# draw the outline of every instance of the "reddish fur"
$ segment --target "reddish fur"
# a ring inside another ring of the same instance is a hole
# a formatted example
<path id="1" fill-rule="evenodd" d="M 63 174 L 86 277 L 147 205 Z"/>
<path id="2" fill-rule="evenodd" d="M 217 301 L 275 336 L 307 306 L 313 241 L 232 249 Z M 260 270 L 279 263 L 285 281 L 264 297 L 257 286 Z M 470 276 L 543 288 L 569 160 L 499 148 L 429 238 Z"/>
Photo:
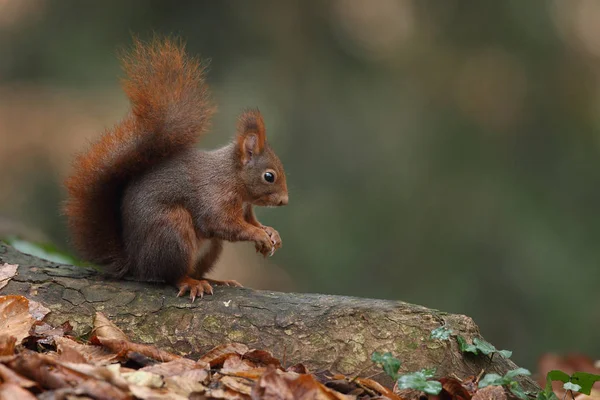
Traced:
<path id="1" fill-rule="evenodd" d="M 123 247 L 121 237 L 120 203 L 123 189 L 129 181 L 150 168 L 188 148 L 195 146 L 200 135 L 207 130 L 210 118 L 214 111 L 205 82 L 204 69 L 197 60 L 187 57 L 182 43 L 173 40 L 156 38 L 146 45 L 136 39 L 132 51 L 121 58 L 126 75 L 122 85 L 131 103 L 131 113 L 122 122 L 106 132 L 86 153 L 79 156 L 74 163 L 74 173 L 66 182 L 68 197 L 65 209 L 74 244 L 81 254 L 88 260 L 102 264 L 120 262 L 123 257 Z"/>
<path id="2" fill-rule="evenodd" d="M 281 239 L 277 231 L 258 222 L 252 211 L 252 205 L 275 206 L 288 204 L 288 196 L 284 169 L 279 159 L 267 143 L 264 121 L 257 110 L 244 112 L 239 119 L 236 141 L 214 151 L 195 149 L 199 136 L 206 130 L 213 110 L 204 80 L 203 69 L 197 61 L 186 57 L 182 43 L 176 41 L 155 39 L 147 45 L 136 40 L 133 50 L 122 58 L 126 76 L 123 87 L 131 102 L 131 113 L 119 124 L 106 132 L 90 150 L 75 160 L 75 173 L 66 182 L 69 196 L 65 209 L 74 244 L 85 259 L 100 264 L 118 276 L 128 275 L 144 280 L 161 280 L 177 285 L 181 291 L 190 290 L 192 297 L 212 292 L 209 282 L 202 278 L 214 265 L 222 250 L 222 241 L 253 241 L 260 254 L 267 255 L 281 247 Z M 201 243 L 210 243 L 207 253 L 201 254 Z M 266 181 L 266 171 L 275 175 L 274 180 Z"/>

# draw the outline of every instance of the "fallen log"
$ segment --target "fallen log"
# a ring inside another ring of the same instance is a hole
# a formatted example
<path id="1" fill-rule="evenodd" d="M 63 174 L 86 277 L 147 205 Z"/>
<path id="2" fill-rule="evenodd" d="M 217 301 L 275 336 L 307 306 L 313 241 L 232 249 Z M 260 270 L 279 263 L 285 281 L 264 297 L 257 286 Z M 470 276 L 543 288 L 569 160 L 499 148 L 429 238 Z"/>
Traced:
<path id="1" fill-rule="evenodd" d="M 214 295 L 192 303 L 188 298 L 176 298 L 176 289 L 162 284 L 152 284 L 126 280 L 108 280 L 93 269 L 55 263 L 24 254 L 0 241 L 0 263 L 18 264 L 17 273 L 1 291 L 0 295 L 17 294 L 38 302 L 51 310 L 44 322 L 57 326 L 68 321 L 78 336 L 90 334 L 95 313 L 101 311 L 126 333 L 132 341 L 154 345 L 159 348 L 195 359 L 217 345 L 229 342 L 241 342 L 252 348 L 268 350 L 287 365 L 302 363 L 312 371 L 327 370 L 349 376 L 369 376 L 381 371 L 370 360 L 372 353 L 389 351 L 403 362 L 400 373 L 435 367 L 437 376 L 455 375 L 461 378 L 478 374 L 482 371 L 503 374 L 517 367 L 513 362 L 498 355 L 492 356 L 462 354 L 454 337 L 449 340 L 437 340 L 430 337 L 432 329 L 444 326 L 470 341 L 482 335 L 471 318 L 397 301 L 314 294 L 283 293 L 216 286 Z M 539 390 L 538 386 L 527 376 L 520 379 L 526 391 Z M 391 379 L 381 372 L 373 378 L 391 388 Z"/>

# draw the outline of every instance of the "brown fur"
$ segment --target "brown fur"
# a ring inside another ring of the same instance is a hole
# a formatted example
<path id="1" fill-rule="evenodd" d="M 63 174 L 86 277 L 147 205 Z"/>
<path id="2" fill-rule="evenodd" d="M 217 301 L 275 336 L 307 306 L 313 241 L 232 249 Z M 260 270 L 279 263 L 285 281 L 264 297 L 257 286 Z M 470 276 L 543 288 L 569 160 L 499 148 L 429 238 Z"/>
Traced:
<path id="1" fill-rule="evenodd" d="M 131 113 L 119 124 L 105 133 L 87 152 L 76 159 L 74 173 L 66 182 L 69 195 L 65 208 L 74 244 L 85 259 L 105 266 L 108 271 L 120 275 L 128 274 L 145 280 L 159 280 L 190 285 L 189 275 L 199 279 L 213 267 L 222 250 L 222 241 L 254 241 L 258 251 L 266 255 L 281 246 L 281 239 L 276 231 L 259 223 L 252 212 L 252 205 L 286 205 L 288 200 L 285 174 L 281 163 L 267 142 L 264 122 L 259 110 L 247 111 L 240 116 L 236 141 L 212 152 L 195 149 L 199 136 L 206 131 L 213 109 L 200 62 L 186 56 L 182 42 L 166 39 L 155 39 L 147 44 L 135 40 L 133 50 L 122 58 L 126 77 L 123 81 L 123 87 L 131 102 Z M 198 251 L 207 240 L 211 243 L 206 254 L 199 258 Z M 267 182 L 266 172 L 277 177 L 274 182 Z"/>

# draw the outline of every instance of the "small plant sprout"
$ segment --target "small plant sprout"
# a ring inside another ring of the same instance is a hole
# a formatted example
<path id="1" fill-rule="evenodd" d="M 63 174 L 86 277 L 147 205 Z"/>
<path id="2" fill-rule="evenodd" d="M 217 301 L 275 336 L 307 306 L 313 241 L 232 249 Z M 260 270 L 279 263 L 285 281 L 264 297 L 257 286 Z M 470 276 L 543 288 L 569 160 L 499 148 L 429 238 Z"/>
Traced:
<path id="1" fill-rule="evenodd" d="M 445 340 L 449 340 L 450 336 L 453 332 L 450 328 L 448 328 L 445 326 L 441 326 L 431 331 L 430 339 Z"/>
<path id="2" fill-rule="evenodd" d="M 464 353 L 468 353 L 489 355 L 493 356 L 496 352 L 505 358 L 510 358 L 512 354 L 512 351 L 506 350 L 498 350 L 490 343 L 484 340 L 477 337 L 473 339 L 473 344 L 469 344 L 462 336 L 457 336 L 457 341 L 459 345 L 460 350 Z"/>

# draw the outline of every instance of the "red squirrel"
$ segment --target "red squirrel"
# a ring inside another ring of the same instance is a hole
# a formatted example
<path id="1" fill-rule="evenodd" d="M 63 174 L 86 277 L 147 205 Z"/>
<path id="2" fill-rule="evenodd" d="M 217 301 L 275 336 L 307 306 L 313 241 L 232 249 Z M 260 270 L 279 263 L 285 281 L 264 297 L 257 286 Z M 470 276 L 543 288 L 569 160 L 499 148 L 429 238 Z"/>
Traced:
<path id="1" fill-rule="evenodd" d="M 281 245 L 280 235 L 275 229 L 261 224 L 255 217 L 253 206 L 283 206 L 289 202 L 284 167 L 267 142 L 264 122 L 259 110 L 245 111 L 239 118 L 235 139 L 224 147 L 210 151 L 198 149 L 196 145 L 201 135 L 207 131 L 214 108 L 205 80 L 205 69 L 198 60 L 187 56 L 181 40 L 157 38 L 147 42 L 135 39 L 132 50 L 121 57 L 125 76 L 122 86 L 131 103 L 131 111 L 120 123 L 105 132 L 89 150 L 75 159 L 73 175 L 66 180 L 68 196 L 64 209 L 73 243 L 84 259 L 100 265 L 109 273 L 118 277 L 128 276 L 147 281 L 165 281 L 178 287 L 180 297 L 189 290 L 191 299 L 214 293 L 211 284 L 242 286 L 236 281 L 218 281 L 205 278 L 221 254 L 223 241 L 253 241 L 257 251 L 265 255 L 272 255 Z"/>

